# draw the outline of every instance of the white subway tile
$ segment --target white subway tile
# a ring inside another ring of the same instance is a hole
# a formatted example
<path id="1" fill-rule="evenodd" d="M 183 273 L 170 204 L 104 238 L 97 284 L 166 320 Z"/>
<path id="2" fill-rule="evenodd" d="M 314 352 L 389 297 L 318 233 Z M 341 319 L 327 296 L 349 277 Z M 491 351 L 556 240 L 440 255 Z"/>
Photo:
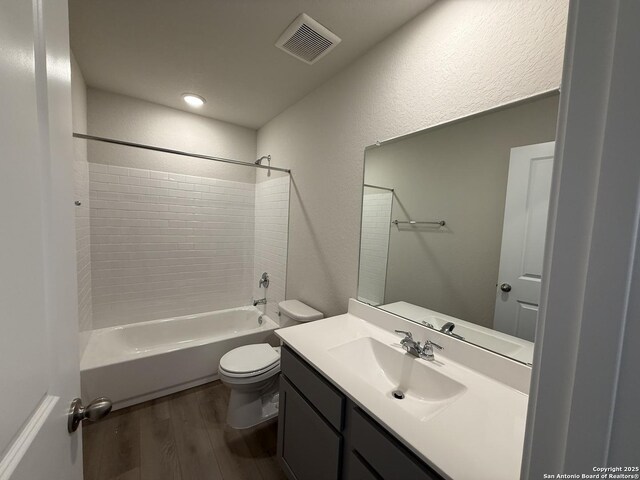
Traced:
<path id="1" fill-rule="evenodd" d="M 92 185 L 105 184 L 111 188 L 93 192 L 96 204 L 91 207 L 91 270 L 96 278 L 93 307 L 96 327 L 170 316 L 172 312 L 194 313 L 194 308 L 201 308 L 205 311 L 244 305 L 255 291 L 255 277 L 267 269 L 272 276 L 267 312 L 277 321 L 276 310 L 278 301 L 284 299 L 289 179 L 274 179 L 257 185 L 161 172 L 108 167 L 107 173 L 120 176 L 117 180 L 106 176 L 97 178 Z M 96 169 L 93 173 L 104 174 L 104 169 Z"/>
<path id="2" fill-rule="evenodd" d="M 108 173 L 121 176 L 128 176 L 129 172 L 129 169 L 125 167 L 113 166 L 109 165 L 111 166 L 108 166 Z"/>
<path id="3" fill-rule="evenodd" d="M 148 178 L 149 178 L 150 174 L 148 170 L 130 168 L 129 171 L 129 176 L 135 177 Z"/>

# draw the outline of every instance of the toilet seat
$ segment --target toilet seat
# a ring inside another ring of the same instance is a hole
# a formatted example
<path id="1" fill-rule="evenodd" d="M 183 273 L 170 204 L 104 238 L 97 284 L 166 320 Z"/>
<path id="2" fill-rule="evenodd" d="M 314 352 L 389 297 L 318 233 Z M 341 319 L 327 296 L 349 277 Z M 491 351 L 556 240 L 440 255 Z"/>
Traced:
<path id="1" fill-rule="evenodd" d="M 275 373 L 279 371 L 280 357 L 279 347 L 277 349 L 266 343 L 260 344 L 246 345 L 234 349 L 228 352 L 221 358 L 219 366 L 220 373 L 230 378 L 249 378 L 261 376 L 268 373 Z"/>
<path id="2" fill-rule="evenodd" d="M 259 374 L 255 374 L 251 376 L 237 376 L 234 374 L 230 374 L 222 369 L 219 369 L 219 376 L 222 381 L 228 385 L 239 386 L 254 386 L 259 385 L 266 381 L 268 381 L 273 378 L 277 378 L 280 372 L 280 364 L 278 363 L 270 369 Z"/>

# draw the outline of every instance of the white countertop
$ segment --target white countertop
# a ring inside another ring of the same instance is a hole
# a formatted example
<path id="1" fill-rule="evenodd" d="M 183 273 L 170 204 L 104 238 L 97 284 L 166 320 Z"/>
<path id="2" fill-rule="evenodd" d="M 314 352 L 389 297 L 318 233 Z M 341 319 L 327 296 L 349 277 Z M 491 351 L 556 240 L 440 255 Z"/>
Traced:
<path id="1" fill-rule="evenodd" d="M 443 476 L 457 480 L 513 480 L 519 478 L 523 446 L 528 396 L 522 392 L 488 376 L 482 374 L 448 357 L 447 351 L 436 351 L 436 362 L 415 358 L 415 362 L 421 362 L 465 386 L 466 390 L 436 414 L 422 419 L 400 407 L 396 400 L 382 394 L 352 368 L 345 368 L 344 364 L 329 353 L 330 349 L 360 338 L 371 337 L 403 353 L 398 336 L 390 331 L 398 327 L 382 328 L 350 313 L 275 331 L 281 339 L 357 404 L 375 418 L 403 443 Z"/>

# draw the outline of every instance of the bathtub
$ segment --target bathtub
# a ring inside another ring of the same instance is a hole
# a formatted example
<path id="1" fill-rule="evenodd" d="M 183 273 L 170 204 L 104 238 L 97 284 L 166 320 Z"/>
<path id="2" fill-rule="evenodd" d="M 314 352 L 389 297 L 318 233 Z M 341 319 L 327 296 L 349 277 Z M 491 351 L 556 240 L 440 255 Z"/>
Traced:
<path id="1" fill-rule="evenodd" d="M 231 309 L 105 328 L 86 332 L 86 348 L 80 362 L 82 394 L 85 403 L 99 396 L 107 396 L 114 402 L 114 410 L 203 384 L 218 379 L 218 367 L 220 359 L 229 350 L 242 345 L 274 341 L 273 331 L 279 326 L 255 307 L 241 307 Z"/>

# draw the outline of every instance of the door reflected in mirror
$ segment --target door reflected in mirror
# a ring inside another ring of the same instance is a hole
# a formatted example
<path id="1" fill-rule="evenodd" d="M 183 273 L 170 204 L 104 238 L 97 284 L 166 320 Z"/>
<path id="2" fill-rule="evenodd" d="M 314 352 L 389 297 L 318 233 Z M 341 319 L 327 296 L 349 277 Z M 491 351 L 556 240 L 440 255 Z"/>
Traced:
<path id="1" fill-rule="evenodd" d="M 525 363 L 531 363 L 540 292 L 558 107 L 558 93 L 546 94 L 368 147 L 365 156 L 358 295 L 359 300 Z"/>

